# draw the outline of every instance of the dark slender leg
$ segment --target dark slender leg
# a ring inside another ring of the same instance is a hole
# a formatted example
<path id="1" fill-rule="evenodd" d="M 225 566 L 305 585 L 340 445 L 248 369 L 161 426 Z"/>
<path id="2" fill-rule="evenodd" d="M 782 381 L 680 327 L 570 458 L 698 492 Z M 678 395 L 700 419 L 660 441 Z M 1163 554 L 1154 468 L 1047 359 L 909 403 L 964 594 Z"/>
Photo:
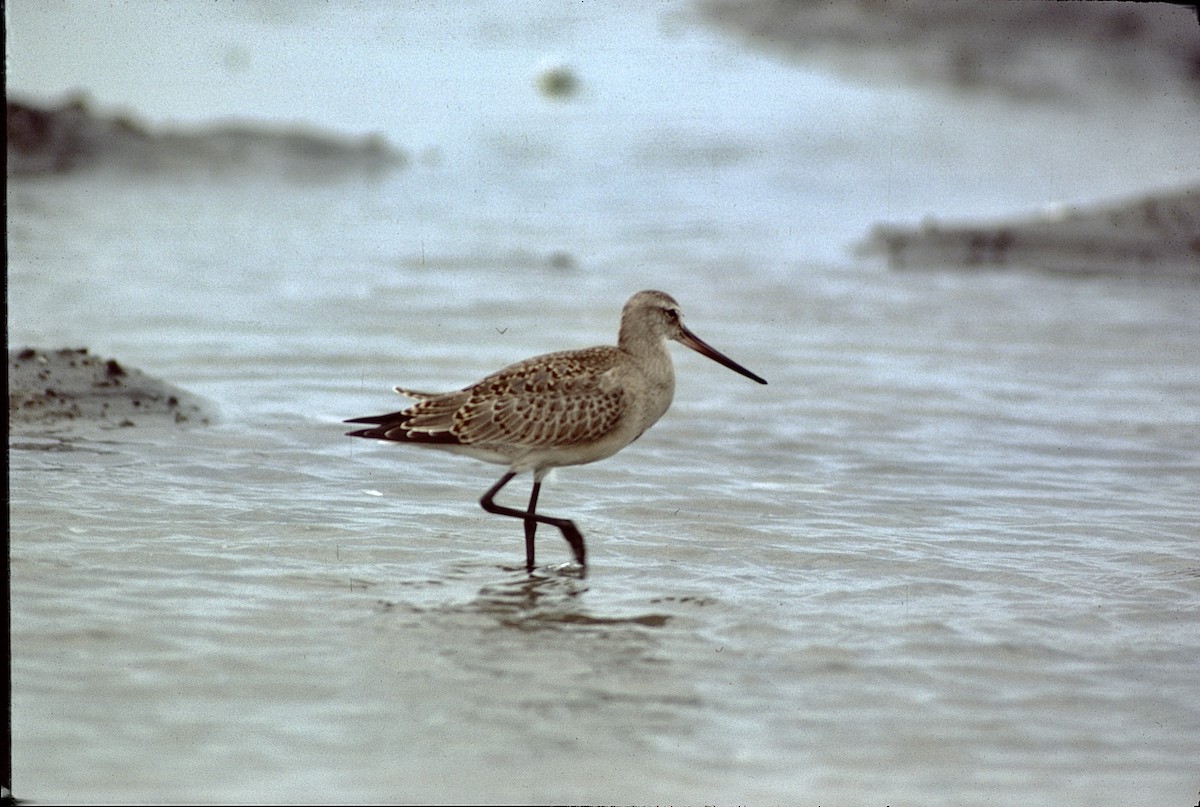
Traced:
<path id="1" fill-rule="evenodd" d="M 576 560 L 582 566 L 586 565 L 586 553 L 583 537 L 571 520 L 538 514 L 532 508 L 528 512 L 497 505 L 494 501 L 495 495 L 510 481 L 516 476 L 516 472 L 508 472 L 486 492 L 480 501 L 481 507 L 487 512 L 521 519 L 526 522 L 527 538 L 527 563 L 532 557 L 528 549 L 531 533 L 529 523 L 544 523 L 558 528 L 571 547 Z"/>
<path id="2" fill-rule="evenodd" d="M 527 571 L 532 571 L 535 564 L 535 546 L 534 539 L 537 527 L 536 519 L 527 516 L 524 523 L 525 529 Z M 536 506 L 540 491 L 541 483 L 535 479 L 532 486 L 532 490 L 527 512 L 531 515 L 536 513 Z"/>

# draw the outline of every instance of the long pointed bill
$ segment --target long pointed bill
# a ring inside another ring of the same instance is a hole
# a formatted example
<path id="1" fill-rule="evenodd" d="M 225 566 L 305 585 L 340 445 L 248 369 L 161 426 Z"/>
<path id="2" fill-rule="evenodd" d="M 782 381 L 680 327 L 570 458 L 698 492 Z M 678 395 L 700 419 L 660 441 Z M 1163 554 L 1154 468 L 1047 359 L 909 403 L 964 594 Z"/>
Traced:
<path id="1" fill-rule="evenodd" d="M 766 380 L 750 371 L 710 346 L 680 323 L 681 334 L 678 341 L 682 344 L 738 373 L 761 384 L 767 384 Z"/>

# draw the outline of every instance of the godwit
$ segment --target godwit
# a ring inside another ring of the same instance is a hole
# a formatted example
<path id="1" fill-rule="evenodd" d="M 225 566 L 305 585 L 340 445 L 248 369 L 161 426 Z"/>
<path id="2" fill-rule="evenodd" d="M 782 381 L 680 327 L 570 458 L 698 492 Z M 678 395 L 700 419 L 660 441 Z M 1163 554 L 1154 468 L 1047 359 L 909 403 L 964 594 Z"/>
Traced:
<path id="1" fill-rule="evenodd" d="M 479 500 L 485 511 L 524 520 L 527 570 L 534 569 L 534 538 L 538 522 L 559 528 L 581 567 L 587 566 L 583 536 L 572 521 L 535 512 L 543 477 L 552 468 L 588 463 L 607 458 L 637 439 L 667 411 L 674 394 L 674 371 L 665 340 L 676 341 L 763 385 L 766 381 L 706 344 L 683 325 L 679 306 L 673 298 L 659 290 L 634 293 L 623 308 L 617 345 L 544 354 L 510 365 L 459 391 L 444 393 L 428 393 L 395 387 L 396 392 L 420 401 L 407 409 L 387 414 L 351 419 L 344 422 L 371 424 L 370 428 L 348 432 L 351 436 L 419 444 L 463 454 L 492 463 L 508 465 L 509 469 Z M 493 499 L 517 474 L 532 470 L 533 482 L 528 508 L 524 511 L 498 505 Z"/>

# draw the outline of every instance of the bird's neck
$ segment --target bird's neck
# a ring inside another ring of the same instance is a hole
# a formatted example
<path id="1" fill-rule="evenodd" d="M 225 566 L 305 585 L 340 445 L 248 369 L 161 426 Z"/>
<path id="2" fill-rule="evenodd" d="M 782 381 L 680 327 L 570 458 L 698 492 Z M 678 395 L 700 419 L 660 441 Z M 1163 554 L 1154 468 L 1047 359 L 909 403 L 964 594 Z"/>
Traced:
<path id="1" fill-rule="evenodd" d="M 668 402 L 674 388 L 674 375 L 672 359 L 666 343 L 663 339 L 656 337 L 650 338 L 636 331 L 621 330 L 618 342 L 619 348 L 632 356 L 651 387 L 666 391 Z"/>

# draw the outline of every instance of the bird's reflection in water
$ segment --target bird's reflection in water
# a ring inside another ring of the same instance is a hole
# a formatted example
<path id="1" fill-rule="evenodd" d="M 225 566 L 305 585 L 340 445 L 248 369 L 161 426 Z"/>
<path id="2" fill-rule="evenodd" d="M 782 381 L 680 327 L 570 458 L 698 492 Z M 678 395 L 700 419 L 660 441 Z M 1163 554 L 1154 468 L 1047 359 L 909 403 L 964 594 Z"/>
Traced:
<path id="1" fill-rule="evenodd" d="M 505 570 L 519 573 L 513 579 L 483 587 L 473 602 L 473 607 L 480 612 L 495 617 L 501 625 L 526 630 L 551 630 L 575 626 L 638 625 L 645 627 L 662 627 L 670 617 L 662 614 L 649 614 L 626 617 L 606 617 L 589 614 L 581 597 L 588 589 L 577 565 L 567 565 L 561 568 L 545 567 L 528 573 L 524 568 Z"/>

